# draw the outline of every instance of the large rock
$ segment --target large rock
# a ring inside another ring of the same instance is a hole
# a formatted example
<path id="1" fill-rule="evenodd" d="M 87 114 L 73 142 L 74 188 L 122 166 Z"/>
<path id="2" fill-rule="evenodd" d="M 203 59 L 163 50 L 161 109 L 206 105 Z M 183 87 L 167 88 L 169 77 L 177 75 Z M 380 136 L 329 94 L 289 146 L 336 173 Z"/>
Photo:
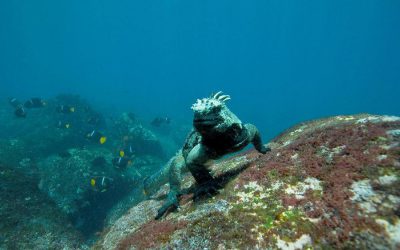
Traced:
<path id="1" fill-rule="evenodd" d="M 134 117 L 132 113 L 123 113 L 119 118 L 115 120 L 111 127 L 111 130 L 116 139 L 116 141 L 120 141 L 119 146 L 127 145 L 132 146 L 136 156 L 141 157 L 145 155 L 149 155 L 163 159 L 165 156 L 159 140 L 157 136 Z"/>
<path id="2" fill-rule="evenodd" d="M 71 219 L 75 227 L 81 230 L 87 237 L 101 228 L 109 210 L 127 195 L 135 186 L 135 182 L 138 176 L 129 175 L 129 172 L 122 172 L 111 165 L 112 154 L 109 150 L 99 147 L 92 147 L 84 149 L 71 149 L 60 155 L 53 155 L 39 162 L 37 167 L 40 176 L 40 180 L 38 185 L 41 191 L 51 198 L 60 209 L 65 214 Z M 100 186 L 103 177 L 107 178 L 107 187 Z M 92 178 L 96 180 L 95 185 L 91 184 Z"/>
<path id="3" fill-rule="evenodd" d="M 154 172 L 163 164 L 161 145 L 156 136 L 137 121 L 133 121 L 125 114 L 120 124 L 115 124 L 108 120 L 111 126 L 107 127 L 103 116 L 91 108 L 87 102 L 76 95 L 60 95 L 46 100 L 47 105 L 43 107 L 34 109 L 27 109 L 27 118 L 19 118 L 14 115 L 13 107 L 4 100 L 0 100 L 0 119 L 1 123 L 0 138 L 0 163 L 20 172 L 27 176 L 34 176 L 38 190 L 48 196 L 60 210 L 86 238 L 92 237 L 96 231 L 101 230 L 104 222 L 108 223 L 114 218 L 123 213 L 131 206 L 138 202 L 135 194 L 137 182 Z M 124 145 L 124 135 L 137 151 L 132 159 L 133 164 L 127 169 L 116 169 L 111 162 L 113 158 L 119 156 L 119 151 Z M 91 187 L 91 179 L 104 177 L 113 181 L 104 193 Z M 86 138 L 88 133 L 94 130 L 99 131 L 107 137 L 107 142 L 102 145 L 95 141 L 91 141 Z M 74 112 L 64 113 L 58 111 L 59 104 L 74 107 Z"/>
<path id="4" fill-rule="evenodd" d="M 134 169 L 138 171 L 142 175 L 143 179 L 157 172 L 167 159 L 164 148 L 168 147 L 176 149 L 177 145 L 165 144 L 152 130 L 145 126 L 142 122 L 135 118 L 134 114 L 124 112 L 118 118 L 110 122 L 110 127 L 108 131 L 110 136 L 109 145 L 111 144 L 113 149 L 117 151 L 120 149 L 126 149 L 131 148 L 133 152 L 132 160 Z"/>
<path id="5" fill-rule="evenodd" d="M 112 166 L 107 163 L 113 155 L 108 151 L 103 149 L 82 150 L 76 149 L 72 149 L 65 152 L 66 156 L 54 155 L 49 157 L 38 163 L 38 167 L 40 175 L 40 181 L 38 185 L 40 189 L 52 199 L 53 199 L 63 212 L 67 214 L 72 214 L 79 210 L 80 201 L 85 199 L 85 196 L 90 192 L 91 188 L 90 181 L 95 176 L 109 176 L 111 179 L 115 174 L 108 169 L 112 170 Z M 99 164 L 94 163 L 96 158 L 99 159 L 104 159 L 104 161 Z"/>
<path id="6" fill-rule="evenodd" d="M 73 227 L 66 216 L 60 211 L 50 199 L 40 192 L 37 186 L 37 180 L 35 176 L 27 175 L 25 172 L 0 163 L 0 237 L 0 249 L 71 249 L 84 248 L 83 242 L 83 238 Z"/>
<path id="7" fill-rule="evenodd" d="M 270 143 L 273 150 L 265 155 L 261 155 L 254 151 L 219 162 L 212 166 L 214 176 L 225 185 L 218 195 L 193 202 L 191 191 L 181 197 L 180 209 L 157 221 L 153 219 L 161 205 L 163 196 L 168 189 L 164 187 L 154 199 L 144 201 L 131 209 L 104 232 L 94 248 L 99 249 L 142 249 L 146 248 L 165 249 L 173 248 L 182 249 L 224 248 L 277 249 L 325 248 L 372 249 L 398 249 L 400 245 L 400 117 L 364 115 L 356 116 L 340 116 L 301 124 L 285 132 Z M 182 184 L 190 190 L 194 183 L 190 176 L 186 176 Z"/>

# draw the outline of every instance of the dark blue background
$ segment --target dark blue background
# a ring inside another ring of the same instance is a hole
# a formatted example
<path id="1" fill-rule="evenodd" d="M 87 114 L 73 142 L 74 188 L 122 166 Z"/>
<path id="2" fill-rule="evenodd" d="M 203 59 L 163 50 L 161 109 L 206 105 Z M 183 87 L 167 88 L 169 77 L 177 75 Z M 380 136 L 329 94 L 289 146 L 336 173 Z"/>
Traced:
<path id="1" fill-rule="evenodd" d="M 43 0 L 13 0 L 0 2 L 0 97 L 16 96 L 22 98 L 33 96 L 50 97 L 60 92 L 77 93 L 88 99 L 106 111 L 134 111 L 140 116 L 150 118 L 160 114 L 166 114 L 178 120 L 191 123 L 190 105 L 198 98 L 206 96 L 213 91 L 222 90 L 233 97 L 229 105 L 244 122 L 252 122 L 260 127 L 266 138 L 270 138 L 289 126 L 301 121 L 324 116 L 364 112 L 399 115 L 400 71 L 400 0 L 316 1 L 271 1 L 267 0 L 251 1 L 165 0 L 137 1 L 73 0 L 65 1 Z"/>

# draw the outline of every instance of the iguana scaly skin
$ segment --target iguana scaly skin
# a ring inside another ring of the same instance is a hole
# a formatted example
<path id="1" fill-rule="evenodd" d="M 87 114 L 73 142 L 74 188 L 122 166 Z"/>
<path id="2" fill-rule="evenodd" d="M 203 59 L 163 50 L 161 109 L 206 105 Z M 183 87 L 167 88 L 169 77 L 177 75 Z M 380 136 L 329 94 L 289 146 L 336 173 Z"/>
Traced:
<path id="1" fill-rule="evenodd" d="M 265 154 L 269 149 L 263 145 L 259 131 L 253 124 L 243 124 L 236 115 L 229 110 L 225 102 L 231 98 L 227 95 L 223 95 L 221 91 L 207 98 L 198 99 L 196 103 L 191 107 L 194 112 L 193 129 L 188 135 L 182 148 L 158 173 L 146 179 L 144 183 L 144 189 L 147 193 L 158 188 L 167 181 L 169 181 L 170 189 L 167 200 L 161 209 L 160 209 L 156 218 L 160 218 L 167 210 L 178 206 L 178 195 L 180 191 L 181 173 L 187 169 L 190 171 L 199 186 L 195 195 L 203 193 L 217 193 L 218 185 L 214 180 L 206 166 L 207 161 L 217 159 L 229 153 L 236 152 L 242 149 L 251 143 L 261 153 Z"/>

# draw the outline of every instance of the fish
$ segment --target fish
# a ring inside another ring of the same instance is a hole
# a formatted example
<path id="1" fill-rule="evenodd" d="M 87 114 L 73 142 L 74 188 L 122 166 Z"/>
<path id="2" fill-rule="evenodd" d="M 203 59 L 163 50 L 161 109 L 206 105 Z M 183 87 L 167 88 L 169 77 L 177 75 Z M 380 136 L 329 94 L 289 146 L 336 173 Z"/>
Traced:
<path id="1" fill-rule="evenodd" d="M 56 107 L 56 111 L 59 113 L 67 114 L 74 113 L 75 111 L 75 107 L 67 105 L 59 105 Z"/>
<path id="2" fill-rule="evenodd" d="M 24 105 L 25 108 L 38 108 L 45 107 L 47 105 L 47 101 L 46 103 L 43 99 L 36 97 L 34 98 L 32 98 L 25 102 Z"/>
<path id="3" fill-rule="evenodd" d="M 102 136 L 101 136 L 99 140 L 100 144 L 104 144 L 106 142 L 107 138 L 108 137 Z"/>
<path id="4" fill-rule="evenodd" d="M 8 100 L 10 105 L 15 108 L 19 107 L 19 106 L 23 104 L 17 99 L 15 98 L 9 98 Z"/>
<path id="5" fill-rule="evenodd" d="M 169 124 L 171 120 L 170 119 L 169 117 L 156 117 L 156 119 L 155 117 L 151 123 L 151 125 L 155 127 L 159 127 L 163 124 Z"/>
<path id="6" fill-rule="evenodd" d="M 125 148 L 120 150 L 119 152 L 119 156 L 122 157 L 126 156 L 131 157 L 134 155 L 134 151 L 132 146 L 130 145 L 126 147 Z"/>
<path id="7" fill-rule="evenodd" d="M 107 141 L 107 137 L 105 136 L 101 133 L 96 130 L 94 130 L 89 133 L 87 133 L 86 138 L 91 141 L 94 142 L 98 143 L 103 144 Z"/>
<path id="8" fill-rule="evenodd" d="M 130 144 L 127 150 L 129 156 L 132 156 L 134 152 L 134 151 L 131 145 Z"/>
<path id="9" fill-rule="evenodd" d="M 27 114 L 23 106 L 24 105 L 20 105 L 15 109 L 14 113 L 17 117 L 24 118 L 26 118 Z"/>
<path id="10" fill-rule="evenodd" d="M 131 165 L 132 163 L 132 159 L 128 157 L 124 156 L 119 156 L 121 157 L 117 157 L 112 160 L 113 165 L 117 168 L 124 169 Z"/>
<path id="11" fill-rule="evenodd" d="M 69 129 L 71 126 L 71 124 L 67 122 L 58 121 L 58 123 L 56 125 L 57 128 L 64 128 Z"/>
<path id="12" fill-rule="evenodd" d="M 95 176 L 90 179 L 90 185 L 94 191 L 99 192 L 106 192 L 111 185 L 113 180 L 114 179 L 104 176 Z"/>

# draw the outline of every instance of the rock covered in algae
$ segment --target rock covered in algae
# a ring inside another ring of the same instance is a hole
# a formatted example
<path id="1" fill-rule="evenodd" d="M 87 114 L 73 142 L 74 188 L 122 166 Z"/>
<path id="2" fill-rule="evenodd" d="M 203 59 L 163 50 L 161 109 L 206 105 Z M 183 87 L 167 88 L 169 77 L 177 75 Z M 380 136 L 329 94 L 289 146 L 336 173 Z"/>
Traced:
<path id="1" fill-rule="evenodd" d="M 20 169 L 16 169 L 7 165 L 0 163 L 0 224 L 0 249 L 76 249 L 86 247 L 82 245 L 83 239 L 78 231 L 74 229 L 66 216 L 62 213 L 59 210 L 51 200 L 38 189 L 36 177 L 26 173 Z"/>
<path id="2" fill-rule="evenodd" d="M 106 160 L 101 164 L 93 164 L 93 163 L 97 157 L 105 157 L 109 162 L 112 155 L 110 152 L 104 149 L 89 150 L 83 149 L 71 149 L 63 153 L 67 155 L 53 155 L 46 158 L 38 163 L 38 168 L 40 175 L 40 180 L 38 184 L 40 190 L 49 196 L 59 206 L 61 210 L 67 214 L 72 214 L 78 210 L 79 201 L 84 200 L 86 193 L 90 191 L 91 186 L 89 181 L 95 176 L 108 176 L 113 177 L 108 169 L 112 170 L 112 166 L 110 167 Z"/>
<path id="3" fill-rule="evenodd" d="M 109 204 L 111 197 L 116 198 L 127 193 L 127 190 L 134 187 L 134 178 L 127 173 L 123 176 L 116 168 L 112 166 L 111 161 L 113 157 L 112 153 L 108 149 L 97 147 L 93 147 L 89 149 L 71 149 L 65 152 L 64 155 L 53 155 L 38 163 L 38 170 L 40 174 L 40 179 L 38 186 L 42 192 L 48 195 L 64 213 L 70 216 L 79 216 L 82 211 L 92 208 L 92 214 L 96 213 L 96 207 L 100 207 L 104 203 Z M 100 180 L 104 177 L 108 179 L 107 186 L 101 187 Z M 91 184 L 92 178 L 98 181 L 92 186 Z"/>
<path id="4" fill-rule="evenodd" d="M 400 117 L 366 115 L 341 116 L 304 123 L 286 131 L 271 142 L 272 151 L 263 156 L 253 151 L 217 163 L 212 166 L 214 176 L 225 185 L 216 196 L 194 202 L 190 193 L 182 196 L 179 210 L 169 214 L 161 220 L 154 221 L 157 210 L 162 204 L 161 200 L 146 200 L 131 209 L 104 232 L 94 247 L 96 249 L 142 249 L 146 248 L 163 249 L 175 248 L 180 249 L 226 248 L 275 249 L 335 248 L 362 249 L 398 249 L 400 245 L 400 135 Z M 183 179 L 187 187 L 194 183 L 190 176 Z"/>

